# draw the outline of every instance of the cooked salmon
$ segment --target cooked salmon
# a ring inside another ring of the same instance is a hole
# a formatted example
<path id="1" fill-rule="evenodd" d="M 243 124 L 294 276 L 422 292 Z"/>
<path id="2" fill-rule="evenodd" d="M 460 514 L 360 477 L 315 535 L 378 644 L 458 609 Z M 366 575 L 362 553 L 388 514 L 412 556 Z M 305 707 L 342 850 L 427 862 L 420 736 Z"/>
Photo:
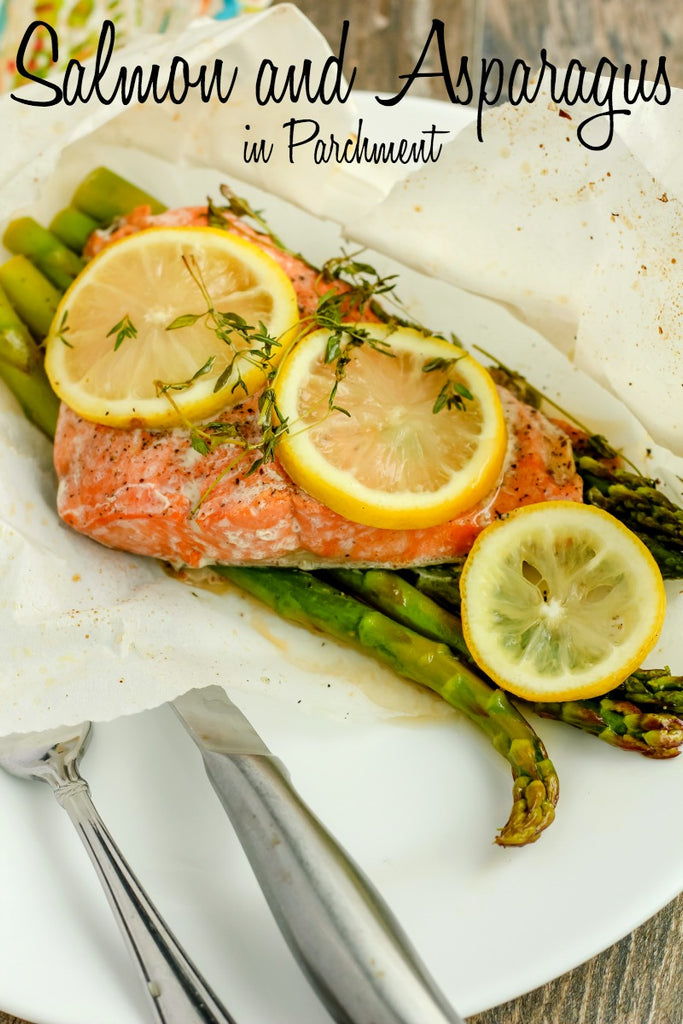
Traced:
<path id="1" fill-rule="evenodd" d="M 58 512 L 67 524 L 104 545 L 158 558 L 175 566 L 201 567 L 212 563 L 297 565 L 304 568 L 336 565 L 401 566 L 446 562 L 467 552 L 480 531 L 495 519 L 521 505 L 546 500 L 582 500 L 582 480 L 575 471 L 571 441 L 559 426 L 499 387 L 510 440 L 503 475 L 496 489 L 473 509 L 442 525 L 420 529 L 381 529 L 350 522 L 300 489 L 274 459 L 248 475 L 253 455 L 226 443 L 203 455 L 194 450 L 187 429 L 156 431 L 141 429 L 122 430 L 88 422 L 62 404 L 55 441 L 55 464 L 59 481 Z M 330 288 L 317 270 L 228 214 L 229 227 L 268 250 L 293 280 L 302 314 L 313 312 L 322 293 Z M 206 208 L 194 207 L 153 216 L 144 208 L 134 212 L 114 233 L 94 235 L 87 250 L 91 256 L 110 240 L 153 225 L 207 224 Z M 237 424 L 248 442 L 259 439 L 257 400 L 253 397 L 224 412 L 218 419 Z M 368 319 L 367 309 L 354 312 Z"/>
<path id="2" fill-rule="evenodd" d="M 230 231 L 257 245 L 271 256 L 291 279 L 297 296 L 300 316 L 306 316 L 315 313 L 322 294 L 332 291 L 342 293 L 350 291 L 350 287 L 342 281 L 323 277 L 319 268 L 310 265 L 303 258 L 276 245 L 267 234 L 257 231 L 243 220 L 229 212 L 224 212 L 223 216 Z M 142 206 L 133 211 L 111 230 L 96 230 L 91 236 L 84 250 L 84 257 L 90 258 L 99 253 L 106 245 L 146 228 L 186 226 L 195 227 L 207 226 L 209 222 L 207 208 L 198 206 L 177 208 L 153 216 L 148 206 Z M 363 311 L 349 307 L 344 311 L 348 318 L 370 320 L 377 320 L 369 307 L 365 306 Z"/>

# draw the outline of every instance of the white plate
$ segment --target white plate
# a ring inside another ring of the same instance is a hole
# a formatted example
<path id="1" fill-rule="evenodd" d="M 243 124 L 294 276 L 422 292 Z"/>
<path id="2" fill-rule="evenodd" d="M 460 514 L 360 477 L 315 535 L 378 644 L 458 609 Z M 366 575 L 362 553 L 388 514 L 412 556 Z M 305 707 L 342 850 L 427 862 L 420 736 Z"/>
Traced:
<path id="1" fill-rule="evenodd" d="M 678 894 L 683 882 L 683 816 L 676 813 L 683 785 L 683 759 L 659 763 L 616 750 L 557 723 L 537 723 L 560 774 L 562 789 L 557 820 L 534 847 L 503 851 L 491 842 L 510 811 L 510 769 L 474 730 L 455 715 L 429 714 L 348 722 L 308 707 L 241 693 L 238 700 L 286 764 L 302 794 L 379 887 L 440 985 L 463 1016 L 497 1005 L 557 976 L 619 939 Z M 237 1020 L 271 1024 L 323 1024 L 330 1019 L 301 976 L 273 922 L 227 820 L 203 774 L 199 756 L 167 708 L 97 726 L 84 768 L 101 813 L 162 913 Z M 149 1019 L 145 1001 L 87 857 L 64 815 L 44 787 L 0 776 L 0 922 L 0 1007 L 41 1024 L 143 1024 Z M 615 423 L 615 404 L 572 372 L 505 312 L 447 287 L 406 274 L 403 293 L 419 315 L 505 356 L 547 388 L 561 375 L 579 410 Z M 335 253 L 336 228 L 315 226 L 297 211 L 269 202 L 279 231 L 316 260 Z M 683 644 L 669 630 L 651 662 L 683 666 Z M 402 125 L 426 113 L 423 104 L 403 102 Z M 295 686 L 298 668 L 293 658 L 279 668 Z M 206 172 L 195 177 L 199 197 L 205 194 Z M 264 664 L 275 651 L 263 635 Z"/>
<path id="2" fill-rule="evenodd" d="M 672 810 L 680 803 L 683 761 L 656 764 L 615 750 L 554 723 L 541 727 L 564 783 L 557 821 L 534 847 L 505 851 L 490 844 L 495 828 L 509 812 L 509 771 L 473 730 L 460 722 L 389 723 L 358 729 L 288 711 L 267 730 L 268 708 L 248 710 L 265 733 L 278 732 L 277 748 L 306 799 L 369 874 L 398 916 L 431 971 L 461 1013 L 468 1015 L 495 1005 L 547 981 L 609 945 L 665 904 L 680 889 L 683 822 Z M 138 875 L 176 933 L 237 1020 L 273 1024 L 323 1024 L 330 1019 L 303 980 L 273 922 L 221 808 L 203 774 L 199 757 L 170 711 L 166 708 L 99 726 L 84 765 L 97 805 Z M 141 1024 L 149 1019 L 144 999 L 86 855 L 64 814 L 43 785 L 0 778 L 2 817 L 0 916 L 0 1006 L 41 1024 Z M 656 825 L 656 871 L 652 871 L 653 821 Z"/>

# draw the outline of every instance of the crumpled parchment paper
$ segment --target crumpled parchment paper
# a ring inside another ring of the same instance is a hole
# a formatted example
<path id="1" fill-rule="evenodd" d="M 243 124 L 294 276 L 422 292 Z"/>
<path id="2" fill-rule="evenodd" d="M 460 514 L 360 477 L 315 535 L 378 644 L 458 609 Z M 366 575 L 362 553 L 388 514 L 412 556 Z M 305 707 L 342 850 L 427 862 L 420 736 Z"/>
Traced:
<path id="1" fill-rule="evenodd" d="M 227 23 L 198 22 L 181 36 L 142 40 L 116 56 L 119 63 L 163 62 L 172 53 L 239 65 L 243 89 L 225 107 L 195 103 L 169 108 L 148 103 L 142 107 L 31 108 L 0 98 L 4 143 L 0 159 L 0 220 L 31 210 L 45 224 L 88 169 L 105 162 L 170 203 L 199 202 L 224 178 L 268 191 L 259 204 L 293 245 L 317 261 L 338 253 L 343 235 L 371 245 L 382 268 L 401 271 L 400 291 L 416 318 L 459 335 L 466 345 L 481 344 L 602 431 L 677 493 L 683 473 L 680 445 L 680 351 L 673 342 L 678 308 L 673 303 L 678 263 L 665 264 L 678 233 L 678 164 L 662 159 L 663 185 L 634 153 L 664 112 L 650 110 L 628 146 L 622 141 L 594 160 L 571 139 L 571 123 L 562 119 L 562 138 L 553 137 L 558 114 L 544 105 L 487 112 L 484 145 L 465 127 L 445 149 L 438 162 L 408 176 L 401 167 L 315 165 L 311 158 L 290 166 L 284 154 L 265 165 L 244 165 L 233 141 L 252 122 L 262 137 L 276 134 L 287 117 L 311 117 L 342 139 L 357 128 L 358 112 L 353 104 L 256 107 L 251 90 L 255 65 L 266 56 L 283 64 L 327 60 L 331 51 L 297 9 L 282 4 L 258 16 Z M 0 734 L 89 719 L 105 720 L 161 704 L 191 687 L 220 681 L 234 692 L 262 692 L 318 712 L 355 720 L 380 714 L 420 714 L 432 699 L 356 654 L 281 621 L 229 587 L 222 593 L 178 582 L 154 562 L 103 548 L 63 527 L 55 512 L 56 485 L 49 442 L 25 421 L 9 393 L 0 392 Z M 652 663 L 682 660 L 683 597 L 671 586 L 667 626 Z M 361 105 L 368 132 L 387 132 L 388 115 L 366 98 Z M 418 118 L 417 131 L 437 119 L 454 124 L 453 112 L 431 104 Z M 407 109 L 393 109 L 390 131 L 402 132 Z"/>
<path id="2" fill-rule="evenodd" d="M 483 121 L 484 143 L 477 141 L 475 123 L 464 128 L 438 159 L 396 185 L 386 200 L 346 228 L 352 237 L 374 248 L 388 245 L 396 258 L 419 270 L 508 304 L 523 319 L 573 358 L 573 362 L 613 392 L 637 416 L 657 441 L 683 456 L 683 173 L 681 169 L 683 93 L 676 89 L 667 106 L 639 103 L 629 117 L 617 118 L 618 137 L 606 149 L 594 151 L 579 145 L 576 126 L 600 109 L 589 102 L 562 109 L 544 91 L 532 105 L 505 105 L 486 112 Z"/>

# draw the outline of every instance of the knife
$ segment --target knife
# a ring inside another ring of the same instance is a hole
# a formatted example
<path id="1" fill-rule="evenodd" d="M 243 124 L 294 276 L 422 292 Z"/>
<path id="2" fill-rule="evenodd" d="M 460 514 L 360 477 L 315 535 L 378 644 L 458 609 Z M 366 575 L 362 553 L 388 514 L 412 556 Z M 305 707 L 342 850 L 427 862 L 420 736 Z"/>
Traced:
<path id="1" fill-rule="evenodd" d="M 284 765 L 273 755 L 248 720 L 218 685 L 189 691 L 171 704 L 200 750 L 209 779 L 229 817 L 283 935 L 303 971 L 337 1024 L 464 1024 L 426 970 L 397 920 L 376 889 L 294 790 Z"/>

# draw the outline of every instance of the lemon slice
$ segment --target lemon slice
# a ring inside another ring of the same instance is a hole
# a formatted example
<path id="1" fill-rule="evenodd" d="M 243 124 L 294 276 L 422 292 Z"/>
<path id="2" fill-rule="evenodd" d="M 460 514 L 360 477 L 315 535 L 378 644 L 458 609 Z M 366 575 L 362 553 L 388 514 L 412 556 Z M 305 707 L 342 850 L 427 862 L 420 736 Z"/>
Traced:
<path id="1" fill-rule="evenodd" d="M 463 631 L 469 650 L 477 663 L 498 685 L 527 700 L 560 701 L 593 697 L 607 692 L 638 668 L 658 640 L 665 616 L 665 589 L 658 566 L 645 545 L 617 519 L 596 507 L 560 501 L 527 506 L 486 528 L 477 538 L 466 562 L 461 581 Z"/>
<path id="2" fill-rule="evenodd" d="M 204 227 L 169 227 L 144 230 L 111 244 L 89 263 L 67 291 L 56 312 L 46 343 L 46 368 L 51 384 L 61 399 L 85 418 L 118 427 L 165 427 L 178 424 L 184 417 L 194 420 L 213 416 L 219 409 L 264 386 L 264 368 L 277 365 L 298 324 L 297 298 L 291 281 L 273 259 L 255 245 L 223 230 Z M 269 352 L 268 336 L 277 342 Z M 229 369 L 236 350 L 242 353 Z"/>
<path id="3" fill-rule="evenodd" d="M 440 338 L 426 337 L 414 329 L 372 323 L 348 325 L 339 350 L 347 363 L 335 394 L 335 374 L 340 365 L 338 358 L 326 359 L 331 332 L 321 329 L 303 337 L 289 352 L 278 373 L 275 388 L 279 412 L 290 428 L 278 447 L 279 458 L 292 479 L 321 502 L 351 521 L 376 527 L 417 528 L 442 523 L 475 504 L 492 490 L 500 475 L 507 444 L 505 422 L 495 386 L 488 372 L 463 350 Z M 462 409 L 452 403 L 434 412 L 440 395 L 457 396 L 459 388 Z M 359 344 L 353 344 L 359 330 L 367 337 Z"/>

